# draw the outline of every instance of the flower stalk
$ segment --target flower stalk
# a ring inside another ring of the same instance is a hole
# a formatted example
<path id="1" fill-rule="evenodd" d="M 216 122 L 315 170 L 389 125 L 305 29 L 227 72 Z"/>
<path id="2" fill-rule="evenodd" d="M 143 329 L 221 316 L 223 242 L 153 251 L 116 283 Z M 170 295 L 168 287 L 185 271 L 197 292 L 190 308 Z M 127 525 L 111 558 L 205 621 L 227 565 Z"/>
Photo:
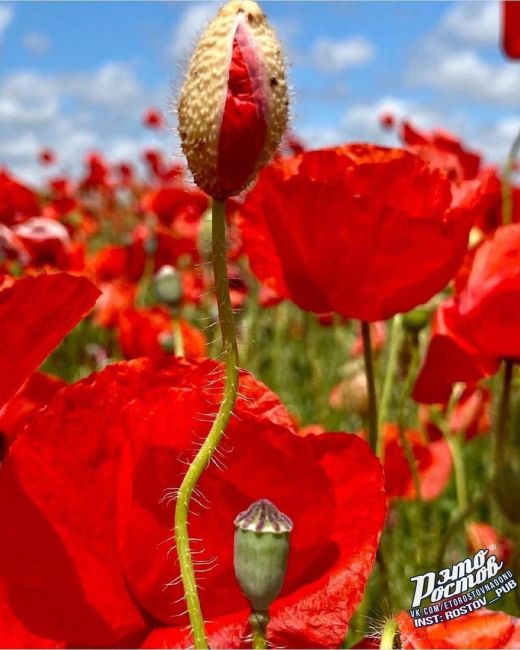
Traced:
<path id="1" fill-rule="evenodd" d="M 393 317 L 390 335 L 388 358 L 381 397 L 378 418 L 378 430 L 382 431 L 387 418 L 388 410 L 390 404 L 396 372 L 399 353 L 403 337 L 402 318 L 399 314 Z M 384 443 L 383 436 L 378 436 L 377 455 L 383 463 L 384 457 Z"/>
<path id="2" fill-rule="evenodd" d="M 381 635 L 380 645 L 379 646 L 380 650 L 393 650 L 398 632 L 398 624 L 395 618 L 391 618 L 386 621 Z"/>
<path id="3" fill-rule="evenodd" d="M 220 442 L 231 416 L 236 401 L 239 381 L 238 362 L 238 353 L 233 315 L 229 292 L 226 256 L 226 234 L 225 205 L 223 201 L 214 200 L 212 211 L 212 256 L 218 312 L 225 357 L 225 380 L 223 398 L 209 433 L 189 467 L 179 489 L 175 512 L 175 540 L 185 598 L 192 630 L 194 646 L 198 649 L 208 648 L 204 622 L 201 609 L 190 547 L 188 528 L 188 517 L 190 501 L 194 490 L 202 474 L 208 465 Z"/>
<path id="4" fill-rule="evenodd" d="M 377 403 L 373 357 L 373 353 L 371 341 L 370 324 L 365 321 L 361 321 L 361 327 L 363 346 L 363 353 L 368 392 L 368 438 L 371 449 L 376 452 L 378 445 L 378 424 Z"/>
<path id="5" fill-rule="evenodd" d="M 266 631 L 267 625 L 269 621 L 269 617 L 267 612 L 259 612 L 253 611 L 249 617 L 249 621 L 252 632 L 252 650 L 264 650 L 267 648 Z"/>
<path id="6" fill-rule="evenodd" d="M 495 448 L 494 452 L 495 462 L 495 471 L 497 472 L 503 465 L 505 460 L 504 455 L 508 435 L 509 425 L 510 402 L 514 362 L 507 358 L 504 362 L 502 390 L 498 407 L 497 418 L 495 430 Z"/>

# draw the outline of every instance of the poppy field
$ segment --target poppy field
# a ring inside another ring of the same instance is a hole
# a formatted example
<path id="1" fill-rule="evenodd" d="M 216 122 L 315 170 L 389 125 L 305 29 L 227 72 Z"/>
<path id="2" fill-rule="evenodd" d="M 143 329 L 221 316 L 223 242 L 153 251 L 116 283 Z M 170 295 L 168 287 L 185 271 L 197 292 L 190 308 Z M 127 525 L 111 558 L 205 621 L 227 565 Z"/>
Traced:
<path id="1" fill-rule="evenodd" d="M 145 147 L 138 164 L 113 162 L 97 150 L 85 155 L 80 175 L 53 173 L 60 151 L 42 147 L 37 163 L 49 173 L 39 185 L 20 179 L 6 164 L 0 171 L 0 648 L 520 648 L 520 373 L 520 236 L 519 133 L 502 165 L 490 163 L 477 147 L 441 127 L 427 130 L 388 111 L 379 114 L 377 127 L 398 137 L 398 147 L 351 141 L 318 148 L 295 132 L 290 119 L 291 91 L 283 45 L 269 22 L 269 9 L 249 0 L 230 0 L 217 9 L 194 47 L 175 101 L 175 115 L 151 105 L 140 117 L 143 127 L 162 139 L 173 121 L 184 156 Z M 503 48 L 512 57 L 520 57 L 517 4 L 503 3 Z"/>

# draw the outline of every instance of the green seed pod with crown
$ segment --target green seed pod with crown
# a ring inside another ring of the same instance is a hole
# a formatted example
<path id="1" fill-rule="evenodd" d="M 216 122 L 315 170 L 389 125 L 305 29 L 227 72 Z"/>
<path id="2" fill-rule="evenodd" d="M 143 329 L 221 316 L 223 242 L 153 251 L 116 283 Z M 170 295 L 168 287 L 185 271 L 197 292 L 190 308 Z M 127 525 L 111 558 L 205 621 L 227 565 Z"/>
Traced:
<path id="1" fill-rule="evenodd" d="M 154 277 L 153 284 L 156 296 L 159 301 L 171 307 L 176 307 L 180 304 L 182 297 L 182 284 L 180 276 L 177 270 L 172 265 L 163 265 Z"/>
<path id="2" fill-rule="evenodd" d="M 269 607 L 280 592 L 285 578 L 290 543 L 289 538 L 293 525 L 290 519 L 277 508 L 273 503 L 266 499 L 261 499 L 239 514 L 234 521 L 236 527 L 234 543 L 234 561 L 235 575 L 254 612 L 267 612 Z"/>

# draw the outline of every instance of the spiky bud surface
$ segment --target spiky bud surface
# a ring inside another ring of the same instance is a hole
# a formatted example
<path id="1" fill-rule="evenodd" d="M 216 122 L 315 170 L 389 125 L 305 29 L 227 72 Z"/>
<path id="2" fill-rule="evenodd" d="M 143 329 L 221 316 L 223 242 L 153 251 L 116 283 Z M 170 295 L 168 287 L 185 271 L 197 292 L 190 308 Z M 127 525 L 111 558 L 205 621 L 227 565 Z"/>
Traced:
<path id="1" fill-rule="evenodd" d="M 196 183 L 207 194 L 221 200 L 241 192 L 254 178 L 260 168 L 266 164 L 278 146 L 287 125 L 289 97 L 283 56 L 281 47 L 263 12 L 253 0 L 232 0 L 223 6 L 201 37 L 191 60 L 178 105 L 179 132 L 183 150 Z"/>
<path id="2" fill-rule="evenodd" d="M 235 518 L 234 559 L 235 574 L 243 592 L 250 602 L 253 612 L 267 612 L 271 604 L 278 595 L 284 583 L 290 544 L 289 537 L 293 526 L 291 520 L 270 501 L 266 499 L 261 499 L 253 504 Z"/>

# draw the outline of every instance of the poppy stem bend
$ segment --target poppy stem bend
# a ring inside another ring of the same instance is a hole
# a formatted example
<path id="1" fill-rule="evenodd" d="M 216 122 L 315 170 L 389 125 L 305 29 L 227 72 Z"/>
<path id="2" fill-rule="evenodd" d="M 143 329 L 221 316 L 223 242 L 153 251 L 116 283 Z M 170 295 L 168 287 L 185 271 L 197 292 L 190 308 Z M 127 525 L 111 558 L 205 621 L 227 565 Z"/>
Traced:
<path id="1" fill-rule="evenodd" d="M 223 201 L 214 200 L 212 210 L 212 259 L 220 328 L 224 347 L 225 365 L 225 380 L 223 397 L 214 421 L 207 436 L 188 469 L 179 489 L 175 512 L 175 540 L 184 592 L 193 636 L 194 648 L 207 650 L 208 646 L 198 592 L 190 547 L 188 529 L 188 517 L 190 500 L 197 483 L 210 461 L 222 437 L 232 414 L 237 395 L 239 382 L 238 355 L 233 314 L 229 292 L 226 253 L 226 234 L 225 205 Z"/>
<path id="2" fill-rule="evenodd" d="M 368 395 L 368 438 L 371 449 L 376 452 L 378 444 L 378 423 L 377 404 L 374 369 L 373 358 L 373 353 L 371 341 L 370 324 L 365 321 L 361 321 L 361 327 L 363 346 L 363 351 L 365 371 L 367 381 Z"/>

